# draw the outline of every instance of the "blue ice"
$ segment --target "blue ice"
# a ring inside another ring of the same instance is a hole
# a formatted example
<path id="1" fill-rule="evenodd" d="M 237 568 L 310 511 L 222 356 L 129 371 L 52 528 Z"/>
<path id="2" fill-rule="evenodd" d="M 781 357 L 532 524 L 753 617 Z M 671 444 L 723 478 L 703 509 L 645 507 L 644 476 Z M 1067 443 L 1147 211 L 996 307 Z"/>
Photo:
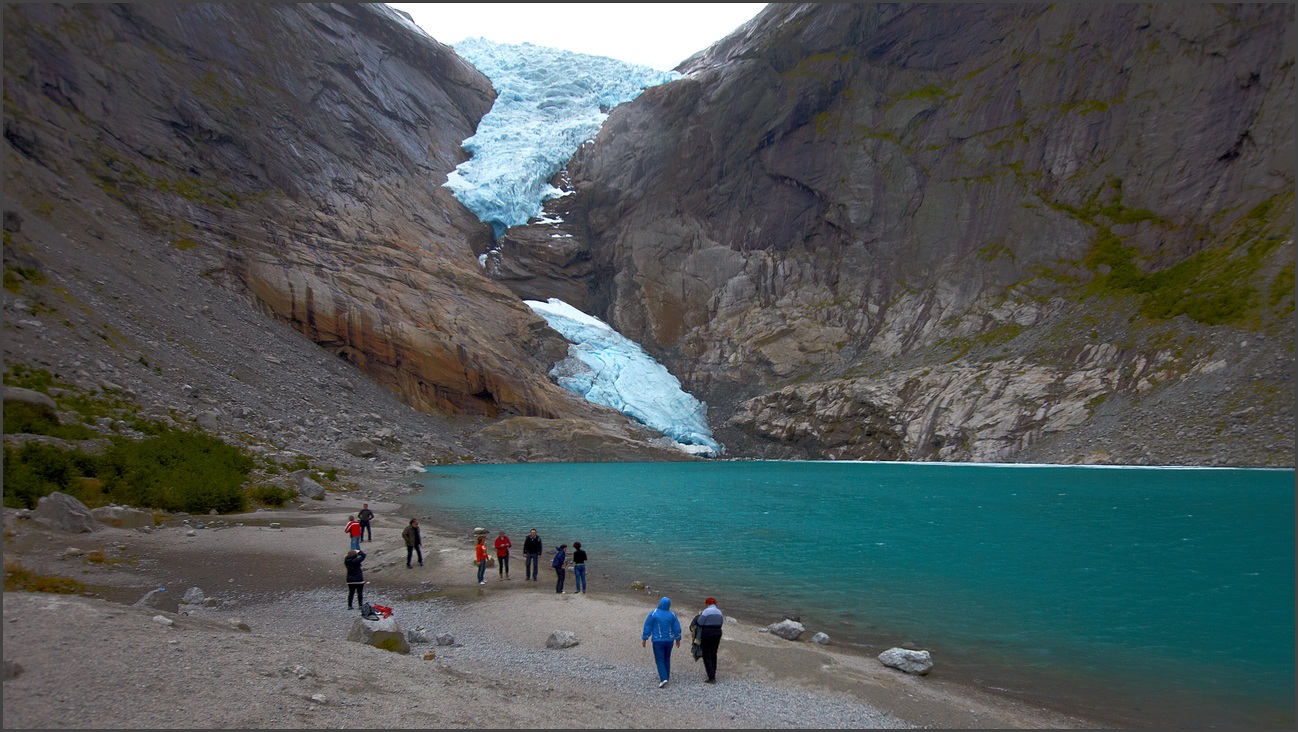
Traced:
<path id="1" fill-rule="evenodd" d="M 606 323 L 571 306 L 559 299 L 552 298 L 545 302 L 527 299 L 526 304 L 569 341 L 568 357 L 556 364 L 549 374 L 561 386 L 595 403 L 610 407 L 662 433 L 676 443 L 677 449 L 708 457 L 718 457 L 724 453 L 724 447 L 714 440 L 707 423 L 706 405 L 682 390 L 679 380 L 635 343 L 618 333 Z"/>

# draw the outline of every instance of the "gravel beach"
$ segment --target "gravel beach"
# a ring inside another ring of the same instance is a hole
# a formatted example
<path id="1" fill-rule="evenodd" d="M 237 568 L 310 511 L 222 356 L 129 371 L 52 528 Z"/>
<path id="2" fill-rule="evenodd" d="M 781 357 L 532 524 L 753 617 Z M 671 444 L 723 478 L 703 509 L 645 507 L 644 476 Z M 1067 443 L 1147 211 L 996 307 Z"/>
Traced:
<path id="1" fill-rule="evenodd" d="M 408 517 L 397 503 L 369 501 L 375 513 L 374 541 L 365 543 L 366 601 L 391 606 L 403 631 L 422 630 L 428 639 L 402 654 L 347 640 L 359 613 L 347 608 L 342 559 L 348 544 L 342 527 L 361 502 L 336 496 L 285 509 L 216 517 L 176 517 L 151 532 L 106 527 L 82 535 L 51 532 L 5 508 L 5 561 L 39 574 L 71 577 L 88 585 L 80 594 L 4 592 L 5 728 L 327 728 L 1086 728 L 1098 725 L 1066 714 L 1030 707 L 940 678 L 940 667 L 927 677 L 909 676 L 871 658 L 800 640 L 786 641 L 745 622 L 727 622 L 719 656 L 718 684 L 710 685 L 685 644 L 673 653 L 672 683 L 659 690 L 651 651 L 640 646 L 640 627 L 659 597 L 623 588 L 557 595 L 547 567 L 540 582 L 525 582 L 519 556 L 507 582 L 492 569 L 485 586 L 476 582 L 471 538 L 423 526 L 424 566 L 407 569 L 400 531 Z M 545 647 L 554 630 L 575 632 L 579 644 L 562 650 Z M 683 625 L 699 610 L 686 598 L 672 598 Z M 159 587 L 166 588 L 157 607 L 132 604 Z M 195 586 L 207 602 L 179 602 Z"/>

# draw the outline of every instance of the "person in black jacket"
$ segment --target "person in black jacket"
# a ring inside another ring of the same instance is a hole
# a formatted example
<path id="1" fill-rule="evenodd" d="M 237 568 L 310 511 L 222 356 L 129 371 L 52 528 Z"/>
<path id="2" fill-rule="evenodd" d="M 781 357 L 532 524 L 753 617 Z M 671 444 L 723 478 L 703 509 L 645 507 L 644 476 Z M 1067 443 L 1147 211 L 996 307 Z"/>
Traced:
<path id="1" fill-rule="evenodd" d="M 346 580 L 349 588 L 348 599 L 348 608 L 353 609 L 353 597 L 359 605 L 363 605 L 363 588 L 365 583 L 361 564 L 366 555 L 362 550 L 353 549 L 348 551 L 344 559 L 344 564 L 346 568 Z"/>
<path id="2" fill-rule="evenodd" d="M 407 568 L 411 568 L 411 561 L 412 555 L 417 555 L 419 565 L 423 567 L 421 545 L 421 535 L 417 519 L 411 518 L 407 527 L 403 529 L 402 536 L 407 549 Z"/>
<path id="3" fill-rule="evenodd" d="M 691 621 L 690 628 L 701 647 L 705 670 L 707 677 L 705 683 L 716 683 L 717 654 L 723 631 L 724 616 L 716 605 L 716 599 L 708 597 L 705 602 L 705 609 Z"/>
<path id="4" fill-rule="evenodd" d="M 578 541 L 573 543 L 572 565 L 575 584 L 575 592 L 579 594 L 586 594 L 586 568 L 587 554 L 583 548 L 581 542 Z"/>
<path id="5" fill-rule="evenodd" d="M 525 557 L 525 580 L 537 581 L 539 577 L 539 558 L 542 552 L 542 543 L 535 529 L 532 529 L 524 541 L 523 549 Z"/>
<path id="6" fill-rule="evenodd" d="M 368 503 L 364 503 L 362 509 L 357 515 L 357 519 L 361 527 L 363 537 L 367 537 L 367 540 L 372 542 L 372 533 L 371 522 L 375 516 L 373 511 L 369 509 Z"/>

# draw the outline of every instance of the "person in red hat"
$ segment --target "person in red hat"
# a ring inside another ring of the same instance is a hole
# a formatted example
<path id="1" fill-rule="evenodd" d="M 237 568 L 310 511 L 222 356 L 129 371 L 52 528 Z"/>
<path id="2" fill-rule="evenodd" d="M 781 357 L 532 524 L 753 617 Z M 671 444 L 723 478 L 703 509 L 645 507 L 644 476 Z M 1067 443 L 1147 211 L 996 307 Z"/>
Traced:
<path id="1" fill-rule="evenodd" d="M 707 676 L 705 683 L 716 683 L 717 655 L 723 631 L 724 617 L 718 607 L 714 598 L 708 597 L 705 601 L 705 609 L 691 621 L 690 628 L 701 648 L 701 655 Z"/>

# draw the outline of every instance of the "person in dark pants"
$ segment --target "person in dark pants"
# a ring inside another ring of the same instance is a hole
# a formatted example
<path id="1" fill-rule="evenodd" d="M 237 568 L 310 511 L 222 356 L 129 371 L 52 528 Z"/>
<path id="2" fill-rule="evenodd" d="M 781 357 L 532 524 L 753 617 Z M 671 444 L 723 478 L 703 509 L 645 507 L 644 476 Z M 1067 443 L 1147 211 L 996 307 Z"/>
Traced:
<path id="1" fill-rule="evenodd" d="M 586 568 L 587 554 L 582 548 L 582 542 L 578 541 L 573 544 L 574 551 L 572 557 L 572 561 L 575 584 L 575 592 L 579 594 L 585 594 L 586 590 Z"/>
<path id="2" fill-rule="evenodd" d="M 363 590 L 365 582 L 363 578 L 362 563 L 366 556 L 364 552 L 356 549 L 351 549 L 345 557 L 344 562 L 346 569 L 346 579 L 348 586 L 348 608 L 353 610 L 353 599 L 359 605 L 363 605 Z"/>
<path id="3" fill-rule="evenodd" d="M 411 568 L 411 560 L 412 554 L 417 555 L 419 567 L 423 565 L 422 559 L 421 542 L 421 537 L 417 519 L 412 518 L 407 527 L 403 529 L 402 536 L 407 549 L 407 568 Z"/>
<path id="4" fill-rule="evenodd" d="M 702 658 L 707 676 L 706 683 L 716 683 L 717 654 L 723 631 L 724 617 L 716 604 L 716 599 L 708 597 L 705 602 L 706 608 L 691 621 L 691 630 L 695 632 L 695 636 L 700 644 L 702 652 Z"/>
<path id="5" fill-rule="evenodd" d="M 372 535 L 371 522 L 374 517 L 374 512 L 368 508 L 368 503 L 364 503 L 362 508 L 357 515 L 357 519 L 361 527 L 362 535 L 366 541 L 372 541 Z"/>
<path id="6" fill-rule="evenodd" d="M 494 542 L 494 546 L 496 551 L 498 566 L 498 581 L 510 579 L 509 574 L 509 551 L 512 546 L 512 543 L 504 531 L 500 531 Z"/>
<path id="7" fill-rule="evenodd" d="M 536 581 L 539 577 L 539 558 L 542 552 L 542 543 L 535 529 L 532 529 L 527 537 L 525 538 L 523 550 L 525 555 L 525 580 L 529 580 Z"/>
<path id="8" fill-rule="evenodd" d="M 552 561 L 552 567 L 555 569 L 557 578 L 556 589 L 556 594 L 562 594 L 564 586 L 566 572 L 565 568 L 566 562 L 566 544 L 561 544 L 558 548 L 556 555 Z"/>

